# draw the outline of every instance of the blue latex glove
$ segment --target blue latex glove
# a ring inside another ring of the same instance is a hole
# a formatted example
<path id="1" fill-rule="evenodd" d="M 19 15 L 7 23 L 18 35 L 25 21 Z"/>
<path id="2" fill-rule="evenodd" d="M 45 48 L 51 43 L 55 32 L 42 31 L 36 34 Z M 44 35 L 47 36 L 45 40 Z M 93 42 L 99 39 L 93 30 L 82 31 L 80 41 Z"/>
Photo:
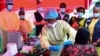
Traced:
<path id="1" fill-rule="evenodd" d="M 72 44 L 72 41 L 67 41 L 66 42 L 65 41 L 63 45 L 65 46 L 63 47 L 66 47 Z"/>
<path id="2" fill-rule="evenodd" d="M 58 51 L 62 48 L 61 47 L 57 45 L 55 46 L 49 46 L 49 50 L 52 51 Z"/>

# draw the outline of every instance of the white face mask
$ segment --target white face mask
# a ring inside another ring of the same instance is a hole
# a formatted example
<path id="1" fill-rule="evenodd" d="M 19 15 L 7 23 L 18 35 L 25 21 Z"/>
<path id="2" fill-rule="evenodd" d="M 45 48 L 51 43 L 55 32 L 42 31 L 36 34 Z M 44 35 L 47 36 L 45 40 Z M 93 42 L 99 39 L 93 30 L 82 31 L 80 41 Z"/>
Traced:
<path id="1" fill-rule="evenodd" d="M 83 17 L 83 13 L 77 13 L 78 17 L 82 18 Z"/>
<path id="2" fill-rule="evenodd" d="M 37 12 L 41 12 L 39 13 L 43 12 L 43 7 L 39 7 L 37 10 L 39 11 Z"/>
<path id="3" fill-rule="evenodd" d="M 61 8 L 60 10 L 61 12 L 65 12 L 67 10 L 65 8 Z"/>
<path id="4" fill-rule="evenodd" d="M 7 8 L 10 12 L 13 8 L 13 5 L 7 5 Z"/>
<path id="5" fill-rule="evenodd" d="M 54 23 L 50 24 L 52 23 L 48 23 L 48 27 L 51 28 L 57 27 L 56 26 L 57 22 Z"/>
<path id="6" fill-rule="evenodd" d="M 20 15 L 20 19 L 24 19 L 25 17 L 25 15 Z"/>
<path id="7" fill-rule="evenodd" d="M 95 17 L 99 17 L 100 15 L 100 13 L 94 13 L 93 16 Z"/>

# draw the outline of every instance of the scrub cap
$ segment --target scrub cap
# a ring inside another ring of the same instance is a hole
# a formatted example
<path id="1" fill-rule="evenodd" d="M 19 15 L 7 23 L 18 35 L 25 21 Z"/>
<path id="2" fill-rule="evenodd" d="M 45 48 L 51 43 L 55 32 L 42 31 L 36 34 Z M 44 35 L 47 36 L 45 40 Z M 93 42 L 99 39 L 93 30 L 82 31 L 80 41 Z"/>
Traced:
<path id="1" fill-rule="evenodd" d="M 47 9 L 45 13 L 45 19 L 54 19 L 58 18 L 58 13 L 56 9 L 52 8 L 48 9 Z"/>

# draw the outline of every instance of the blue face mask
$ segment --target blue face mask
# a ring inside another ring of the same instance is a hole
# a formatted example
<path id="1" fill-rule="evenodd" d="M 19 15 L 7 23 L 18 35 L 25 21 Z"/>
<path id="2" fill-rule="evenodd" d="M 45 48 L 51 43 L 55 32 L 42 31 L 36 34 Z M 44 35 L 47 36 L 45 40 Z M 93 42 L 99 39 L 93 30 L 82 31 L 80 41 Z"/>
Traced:
<path id="1" fill-rule="evenodd" d="M 13 8 L 13 5 L 7 5 L 7 8 L 10 12 Z"/>
<path id="2" fill-rule="evenodd" d="M 60 11 L 64 13 L 66 10 L 65 8 L 61 8 Z"/>
<path id="3" fill-rule="evenodd" d="M 25 15 L 20 15 L 20 19 L 24 19 L 25 17 Z"/>
<path id="4" fill-rule="evenodd" d="M 77 13 L 78 15 L 78 17 L 82 18 L 83 17 L 83 13 Z"/>

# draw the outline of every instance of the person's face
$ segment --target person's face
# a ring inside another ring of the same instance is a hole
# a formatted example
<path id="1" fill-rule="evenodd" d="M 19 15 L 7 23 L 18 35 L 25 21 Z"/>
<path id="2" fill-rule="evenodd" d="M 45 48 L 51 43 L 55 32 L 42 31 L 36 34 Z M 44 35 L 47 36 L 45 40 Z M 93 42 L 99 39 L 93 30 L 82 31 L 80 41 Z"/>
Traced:
<path id="1" fill-rule="evenodd" d="M 7 5 L 7 8 L 10 12 L 13 8 L 13 5 Z"/>
<path id="2" fill-rule="evenodd" d="M 94 7 L 93 12 L 93 16 L 95 17 L 99 17 L 100 15 L 100 8 L 98 7 Z"/>
<path id="3" fill-rule="evenodd" d="M 60 10 L 62 13 L 66 12 L 66 8 L 60 8 Z"/>
<path id="4" fill-rule="evenodd" d="M 77 12 L 78 17 L 81 17 L 79 18 L 83 17 L 84 13 L 84 10 L 82 9 L 78 11 Z"/>
<path id="5" fill-rule="evenodd" d="M 19 15 L 20 19 L 24 20 L 25 16 L 26 15 Z"/>
<path id="6" fill-rule="evenodd" d="M 93 13 L 100 13 L 100 8 L 99 7 L 95 7 L 93 10 Z"/>
<path id="7" fill-rule="evenodd" d="M 56 25 L 56 19 L 47 19 L 46 22 L 47 22 L 47 26 L 51 28 L 54 28 Z"/>
<path id="8" fill-rule="evenodd" d="M 38 12 L 42 13 L 44 10 L 42 6 L 41 6 L 37 8 Z"/>
<path id="9" fill-rule="evenodd" d="M 55 20 L 57 19 L 47 19 L 46 22 L 52 24 L 57 21 Z"/>
<path id="10" fill-rule="evenodd" d="M 84 10 L 82 9 L 76 12 L 80 13 L 84 13 Z"/>

